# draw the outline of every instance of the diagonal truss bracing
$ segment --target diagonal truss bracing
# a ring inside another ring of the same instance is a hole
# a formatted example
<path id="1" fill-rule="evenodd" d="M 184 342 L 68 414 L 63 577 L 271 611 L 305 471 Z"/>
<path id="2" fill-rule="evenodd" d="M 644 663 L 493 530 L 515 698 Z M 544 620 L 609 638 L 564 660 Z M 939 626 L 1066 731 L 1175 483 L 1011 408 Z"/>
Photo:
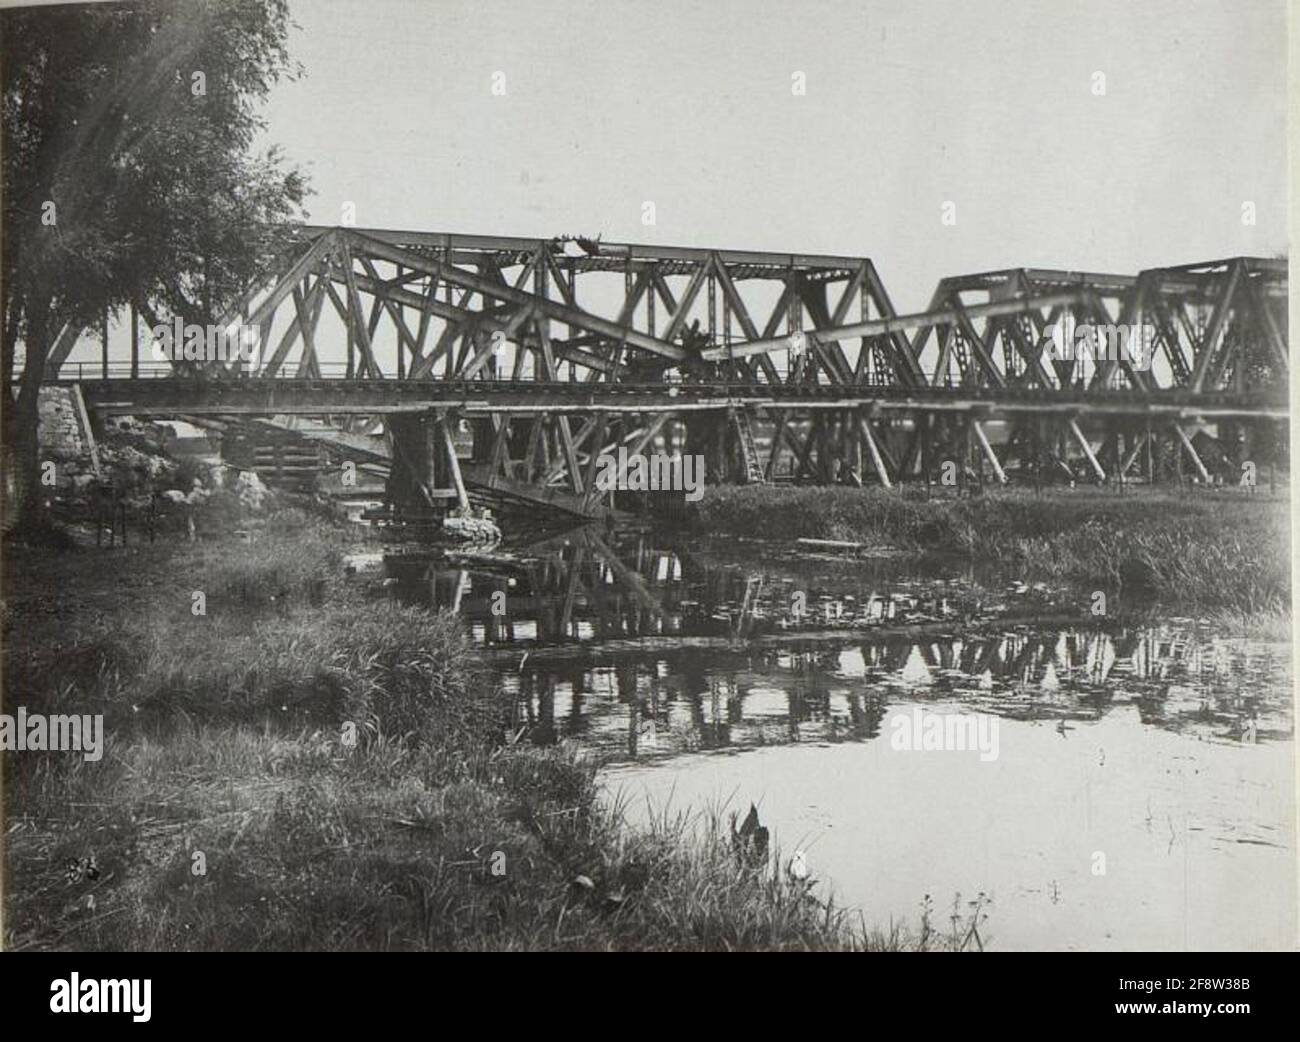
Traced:
<path id="1" fill-rule="evenodd" d="M 382 435 L 390 426 L 383 386 L 513 382 L 534 387 L 527 406 L 469 415 L 475 444 L 473 473 L 479 480 L 531 486 L 595 512 L 605 496 L 592 482 L 598 455 L 619 449 L 701 448 L 717 457 L 710 474 L 723 476 L 726 453 L 739 450 L 746 475 L 769 480 L 787 462 L 795 479 L 883 483 L 925 472 L 964 437 L 967 459 L 986 458 L 998 480 L 1007 479 L 977 403 L 966 405 L 964 435 L 926 404 L 907 417 L 905 438 L 895 436 L 900 424 L 875 408 L 884 395 L 950 396 L 956 401 L 994 394 L 1052 402 L 1113 401 L 1118 394 L 1156 403 L 1164 396 L 1285 395 L 1290 361 L 1286 335 L 1287 262 L 1243 257 L 1123 275 L 1022 268 L 944 278 L 921 313 L 899 314 L 868 258 L 416 232 L 315 227 L 303 229 L 293 250 L 219 322 L 252 331 L 253 359 L 176 361 L 173 368 L 191 378 L 314 381 L 341 378 L 375 385 L 375 413 L 338 416 L 334 424 L 349 435 Z M 1013 423 L 1006 445 L 1036 459 L 1050 442 L 1075 442 L 1097 474 L 1108 457 L 1121 472 L 1140 459 L 1147 434 L 1107 453 L 1076 422 L 1080 407 L 1052 434 L 1031 419 Z M 728 422 L 737 401 L 720 400 L 707 414 L 686 412 L 693 386 L 721 383 L 743 398 L 745 389 L 836 392 L 846 403 L 843 409 L 751 405 L 744 424 Z M 684 407 L 668 422 L 669 410 L 618 404 L 619 388 L 669 382 L 680 390 Z M 1084 327 L 1140 338 L 1137 354 L 1059 349 Z M 58 377 L 81 331 L 69 328 L 59 337 L 46 374 Z M 588 388 L 601 407 L 575 414 L 572 384 Z M 133 347 L 132 377 L 144 345 Z M 1181 425 L 1172 440 L 1181 443 L 1190 437 Z"/>

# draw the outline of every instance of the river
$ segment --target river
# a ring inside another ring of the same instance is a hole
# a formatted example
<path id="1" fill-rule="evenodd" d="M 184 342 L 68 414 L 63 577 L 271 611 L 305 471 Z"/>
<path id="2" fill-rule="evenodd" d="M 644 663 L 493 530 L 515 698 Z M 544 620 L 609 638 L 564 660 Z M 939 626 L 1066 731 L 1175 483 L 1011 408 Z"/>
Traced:
<path id="1" fill-rule="evenodd" d="M 1222 635 L 1195 621 L 1131 607 L 1096 616 L 1085 593 L 1050 589 L 956 559 L 818 557 L 755 542 L 700 542 L 650 530 L 609 532 L 588 527 L 509 549 L 509 560 L 403 554 L 386 562 L 398 598 L 460 611 L 509 698 L 523 739 L 544 745 L 574 741 L 601 757 L 604 788 L 635 826 L 665 808 L 746 812 L 752 801 L 781 851 L 781 865 L 805 865 L 821 896 L 858 909 L 872 926 L 900 923 L 915 931 L 926 905 L 936 929 L 981 902 L 983 946 L 1003 950 L 1221 950 L 1291 948 L 1295 937 L 1295 753 L 1290 688 L 1290 646 Z"/>

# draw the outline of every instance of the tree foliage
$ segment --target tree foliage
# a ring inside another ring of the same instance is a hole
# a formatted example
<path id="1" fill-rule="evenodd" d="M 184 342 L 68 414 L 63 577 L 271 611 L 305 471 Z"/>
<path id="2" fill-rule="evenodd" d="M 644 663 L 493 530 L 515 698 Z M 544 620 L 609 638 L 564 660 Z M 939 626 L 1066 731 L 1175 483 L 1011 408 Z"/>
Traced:
<path id="1" fill-rule="evenodd" d="M 286 0 L 133 0 L 127 3 L 8 9 L 0 12 L 0 74 L 3 84 L 3 376 L 9 404 L 20 341 L 26 358 L 16 420 L 6 435 L 35 443 L 35 389 L 50 348 L 68 323 L 78 330 L 95 325 L 105 310 L 139 301 L 148 313 L 214 322 L 283 247 L 286 231 L 301 217 L 306 181 L 275 149 L 254 149 L 264 123 L 258 111 L 273 84 L 301 72 L 288 55 L 289 14 Z"/>

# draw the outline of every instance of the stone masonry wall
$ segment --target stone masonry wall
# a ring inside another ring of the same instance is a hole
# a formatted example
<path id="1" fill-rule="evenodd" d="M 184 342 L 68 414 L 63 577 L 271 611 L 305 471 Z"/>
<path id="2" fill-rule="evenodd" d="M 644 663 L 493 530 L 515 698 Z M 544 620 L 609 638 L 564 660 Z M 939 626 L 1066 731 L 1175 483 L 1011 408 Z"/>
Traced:
<path id="1" fill-rule="evenodd" d="M 41 387 L 39 392 L 38 409 L 39 415 L 38 440 L 42 454 L 66 458 L 77 456 L 90 451 L 86 443 L 76 405 L 71 388 L 60 386 Z"/>

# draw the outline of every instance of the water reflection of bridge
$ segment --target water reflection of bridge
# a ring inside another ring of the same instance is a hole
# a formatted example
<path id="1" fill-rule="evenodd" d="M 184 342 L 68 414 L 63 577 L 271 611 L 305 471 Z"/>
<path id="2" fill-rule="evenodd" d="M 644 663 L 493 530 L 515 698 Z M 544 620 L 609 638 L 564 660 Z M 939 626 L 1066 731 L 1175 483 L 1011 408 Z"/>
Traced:
<path id="1" fill-rule="evenodd" d="M 514 560 L 500 559 L 484 565 L 438 561 L 390 561 L 390 568 L 399 577 L 401 595 L 436 608 L 449 608 L 465 617 L 477 642 L 487 646 L 668 634 L 680 632 L 680 592 L 685 589 L 681 560 L 670 551 L 648 548 L 641 539 L 630 553 L 613 549 L 604 536 L 588 528 L 528 546 L 526 555 Z"/>
<path id="2" fill-rule="evenodd" d="M 503 673 L 503 687 L 513 697 L 518 720 L 539 745 L 573 737 L 633 756 L 803 741 L 867 740 L 880 735 L 887 710 L 901 703 L 927 702 L 938 711 L 991 713 L 1011 719 L 1057 724 L 1065 735 L 1066 721 L 1096 721 L 1119 705 L 1133 706 L 1143 723 L 1175 731 L 1193 730 L 1204 737 L 1239 741 L 1248 729 L 1256 741 L 1290 735 L 1285 653 L 1202 635 L 1189 627 L 1035 630 L 1026 626 L 982 635 L 929 640 L 851 638 L 831 648 L 777 648 L 717 653 L 688 649 L 676 654 L 625 655 L 608 664 L 569 660 L 529 664 L 522 670 Z"/>
<path id="3" fill-rule="evenodd" d="M 1041 605 L 1008 594 L 986 602 L 987 591 L 965 580 L 916 581 L 916 567 L 903 561 L 835 566 L 832 588 L 821 589 L 802 561 L 765 560 L 761 568 L 738 566 L 708 554 L 664 547 L 643 534 L 612 533 L 589 527 L 526 546 L 511 560 L 403 560 L 393 563 L 399 596 L 461 613 L 488 660 L 496 665 L 532 740 L 546 745 L 571 736 L 639 754 L 807 740 L 863 740 L 877 736 L 886 707 L 904 701 L 1031 721 L 1097 720 L 1117 704 L 1131 704 L 1147 724 L 1226 737 L 1254 719 L 1260 736 L 1289 734 L 1285 660 L 1263 648 L 1200 633 L 1192 625 L 1100 626 L 1047 618 Z M 802 611 L 796 610 L 795 591 L 804 594 Z"/>
<path id="4" fill-rule="evenodd" d="M 882 588 L 862 595 L 822 592 L 775 566 L 757 571 L 738 569 L 703 556 L 653 544 L 642 534 L 616 539 L 589 526 L 526 547 L 517 558 L 485 560 L 390 559 L 389 569 L 398 579 L 398 593 L 406 600 L 455 611 L 465 618 L 476 642 L 487 648 L 682 636 L 742 639 L 775 632 L 859 628 L 903 622 L 930 622 L 956 617 L 962 605 L 943 588 L 926 591 Z"/>

